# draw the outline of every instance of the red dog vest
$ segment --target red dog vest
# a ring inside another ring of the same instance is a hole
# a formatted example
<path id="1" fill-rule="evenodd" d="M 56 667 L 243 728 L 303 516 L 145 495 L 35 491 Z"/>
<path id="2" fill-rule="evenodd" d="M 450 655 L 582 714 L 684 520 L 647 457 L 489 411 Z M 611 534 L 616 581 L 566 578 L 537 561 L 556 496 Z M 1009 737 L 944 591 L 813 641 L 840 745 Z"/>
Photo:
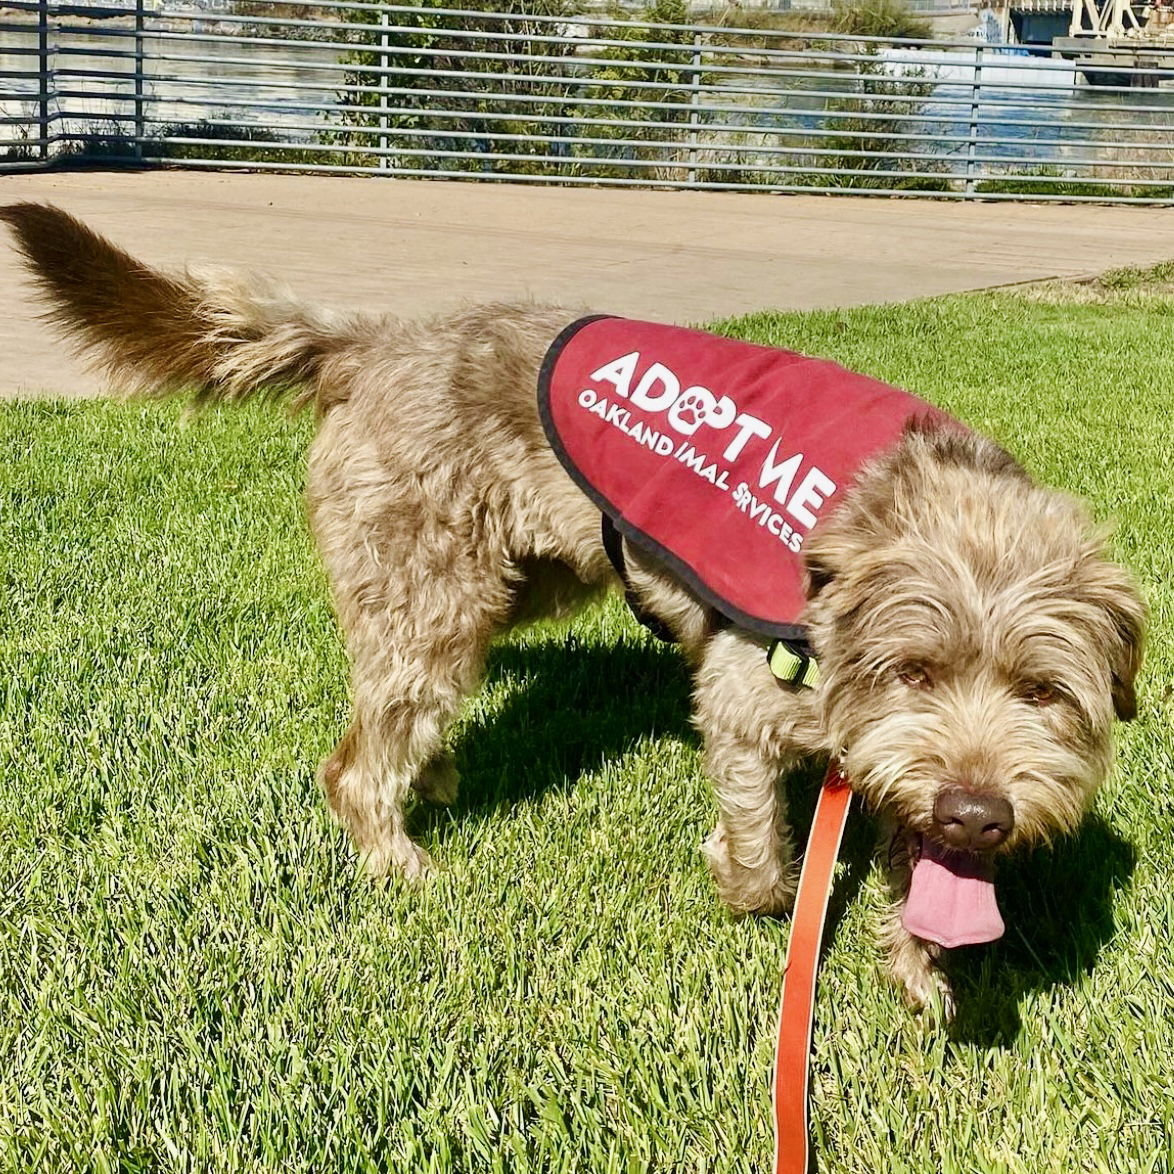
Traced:
<path id="1" fill-rule="evenodd" d="M 814 529 L 829 516 L 866 461 L 892 447 L 913 417 L 950 418 L 911 394 L 823 360 L 681 328 L 610 317 L 577 320 L 561 332 L 546 355 L 539 376 L 539 408 L 548 439 L 569 474 L 626 537 L 669 565 L 700 597 L 739 626 L 762 635 L 791 640 L 804 636 L 799 620 L 805 603 L 804 547 Z"/>

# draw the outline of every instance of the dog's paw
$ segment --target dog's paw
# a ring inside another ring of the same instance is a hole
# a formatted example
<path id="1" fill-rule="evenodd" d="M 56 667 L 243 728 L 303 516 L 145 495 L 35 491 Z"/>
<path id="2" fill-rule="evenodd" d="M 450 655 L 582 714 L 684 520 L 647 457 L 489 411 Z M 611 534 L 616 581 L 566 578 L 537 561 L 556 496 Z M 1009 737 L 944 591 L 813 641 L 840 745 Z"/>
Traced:
<path id="1" fill-rule="evenodd" d="M 921 1013 L 923 1017 L 935 1023 L 948 1024 L 953 1020 L 956 1012 L 956 1005 L 952 987 L 939 970 L 935 967 L 929 976 L 910 985 L 903 986 L 902 995 L 904 1002 L 911 1010 Z"/>
<path id="2" fill-rule="evenodd" d="M 888 974 L 898 987 L 907 1006 L 943 1023 L 951 1022 L 955 1013 L 955 1002 L 952 989 L 946 976 L 936 963 L 935 958 L 926 943 L 910 935 L 905 941 L 897 943 L 890 949 L 888 960 Z"/>
<path id="3" fill-rule="evenodd" d="M 701 847 L 723 903 L 735 914 L 755 914 L 780 915 L 789 911 L 794 903 L 795 880 L 780 862 L 773 861 L 764 867 L 750 868 L 743 866 L 732 858 L 725 830 L 720 823 Z"/>
<path id="4" fill-rule="evenodd" d="M 398 836 L 362 855 L 362 871 L 372 880 L 396 875 L 413 885 L 423 882 L 435 871 L 435 866 L 429 853 L 406 836 Z"/>
<path id="5" fill-rule="evenodd" d="M 417 794 L 428 802 L 444 806 L 451 806 L 456 800 L 459 789 L 459 774 L 451 755 L 444 753 L 437 756 L 427 763 L 413 782 L 412 787 Z"/>

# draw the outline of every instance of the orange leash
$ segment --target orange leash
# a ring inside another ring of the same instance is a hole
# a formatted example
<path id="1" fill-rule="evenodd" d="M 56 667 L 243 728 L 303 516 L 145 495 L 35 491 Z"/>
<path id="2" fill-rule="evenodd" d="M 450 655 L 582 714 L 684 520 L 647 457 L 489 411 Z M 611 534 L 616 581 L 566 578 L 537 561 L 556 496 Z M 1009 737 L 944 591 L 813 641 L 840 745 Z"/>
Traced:
<path id="1" fill-rule="evenodd" d="M 820 792 L 800 876 L 786 958 L 780 1008 L 773 1090 L 775 1141 L 774 1174 L 808 1174 L 811 1159 L 808 1120 L 808 1088 L 815 988 L 821 943 L 834 872 L 851 799 L 851 790 L 835 762 L 831 763 Z"/>

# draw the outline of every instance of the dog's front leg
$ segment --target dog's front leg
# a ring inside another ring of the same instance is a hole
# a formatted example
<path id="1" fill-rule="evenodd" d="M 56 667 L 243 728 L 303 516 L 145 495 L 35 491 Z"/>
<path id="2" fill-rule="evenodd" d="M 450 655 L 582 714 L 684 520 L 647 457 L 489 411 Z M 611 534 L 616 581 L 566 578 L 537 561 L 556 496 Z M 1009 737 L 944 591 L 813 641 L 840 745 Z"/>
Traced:
<path id="1" fill-rule="evenodd" d="M 886 954 L 887 971 L 891 979 L 900 989 L 907 1004 L 916 1010 L 938 1005 L 945 1020 L 953 1018 L 954 1001 L 950 984 L 938 964 L 943 947 L 911 934 L 904 926 L 902 918 L 911 876 L 907 831 L 889 826 L 882 829 L 878 851 L 887 879 L 892 900 L 883 915 L 879 937 Z"/>
<path id="2" fill-rule="evenodd" d="M 697 676 L 695 721 L 704 737 L 707 767 L 719 807 L 719 822 L 703 849 L 723 901 L 735 912 L 779 914 L 791 908 L 798 879 L 782 787 L 783 773 L 795 764 L 800 752 L 793 739 L 802 703 L 780 691 L 767 666 L 761 644 L 733 630 L 715 634 L 704 651 Z"/>
<path id="3" fill-rule="evenodd" d="M 792 864 L 793 850 L 780 789 L 781 765 L 732 736 L 707 734 L 706 761 L 720 811 L 718 824 L 702 847 L 723 902 L 735 913 L 781 914 L 791 909 L 798 877 Z"/>

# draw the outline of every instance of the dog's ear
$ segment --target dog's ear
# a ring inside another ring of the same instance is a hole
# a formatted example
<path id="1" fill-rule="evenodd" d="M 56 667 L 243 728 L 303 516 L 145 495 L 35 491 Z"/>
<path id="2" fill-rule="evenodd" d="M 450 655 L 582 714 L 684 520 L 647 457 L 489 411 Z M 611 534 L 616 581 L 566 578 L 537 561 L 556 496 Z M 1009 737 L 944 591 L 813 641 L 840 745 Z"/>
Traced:
<path id="1" fill-rule="evenodd" d="M 1136 586 L 1124 570 L 1099 555 L 1087 561 L 1083 569 L 1082 595 L 1090 602 L 1103 609 L 1111 622 L 1110 647 L 1106 650 L 1111 676 L 1111 695 L 1117 717 L 1124 722 L 1136 717 L 1137 706 L 1134 682 L 1142 659 L 1147 612 Z"/>
<path id="2" fill-rule="evenodd" d="M 1116 618 L 1120 647 L 1116 664 L 1112 672 L 1111 692 L 1115 711 L 1119 720 L 1126 721 L 1133 720 L 1138 712 L 1134 681 L 1141 664 L 1143 639 L 1144 612 L 1138 599 L 1138 613 L 1119 612 Z"/>
<path id="3" fill-rule="evenodd" d="M 822 596 L 830 587 L 843 584 L 852 569 L 858 566 L 867 553 L 878 545 L 878 540 L 871 534 L 866 534 L 851 524 L 843 525 L 838 517 L 832 524 L 824 528 L 815 536 L 810 548 L 805 548 L 803 556 L 806 575 L 806 592 L 809 601 Z"/>

